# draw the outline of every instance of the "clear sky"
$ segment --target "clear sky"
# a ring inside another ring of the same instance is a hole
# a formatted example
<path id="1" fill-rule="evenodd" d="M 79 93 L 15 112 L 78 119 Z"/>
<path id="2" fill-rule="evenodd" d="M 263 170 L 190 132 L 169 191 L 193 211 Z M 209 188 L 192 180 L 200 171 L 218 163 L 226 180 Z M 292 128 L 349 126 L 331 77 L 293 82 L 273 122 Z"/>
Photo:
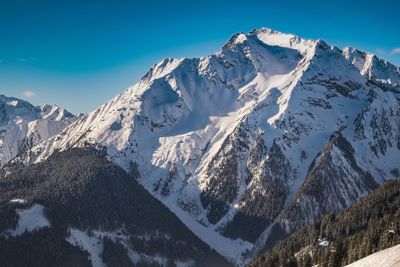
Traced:
<path id="1" fill-rule="evenodd" d="M 340 47 L 350 46 L 375 53 L 400 67 L 400 1 L 394 0 L 299 1 L 203 0 L 168 1 L 146 0 L 138 1 L 68 0 L 0 0 L 0 93 L 25 99 L 36 105 L 43 103 L 55 103 L 75 113 L 88 112 L 115 96 L 143 76 L 154 63 L 166 57 L 192 57 L 205 56 L 219 50 L 233 33 L 248 32 L 254 28 L 267 27 L 283 32 L 292 33 L 304 38 L 323 39 L 330 44 Z"/>

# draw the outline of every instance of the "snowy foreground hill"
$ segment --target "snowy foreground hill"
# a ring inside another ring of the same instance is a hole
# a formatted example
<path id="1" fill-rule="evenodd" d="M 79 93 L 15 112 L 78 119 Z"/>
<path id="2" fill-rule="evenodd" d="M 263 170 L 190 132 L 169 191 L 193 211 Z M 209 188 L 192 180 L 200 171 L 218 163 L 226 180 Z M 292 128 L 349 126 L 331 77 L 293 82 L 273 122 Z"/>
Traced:
<path id="1" fill-rule="evenodd" d="M 194 234 L 232 262 L 243 264 L 255 257 L 266 246 L 333 210 L 338 211 L 350 205 L 388 179 L 398 179 L 400 175 L 400 69 L 379 57 L 351 48 L 340 49 L 321 40 L 306 40 L 293 35 L 262 28 L 248 33 L 235 34 L 219 52 L 203 58 L 166 59 L 156 64 L 140 81 L 97 109 L 83 116 L 52 137 L 30 148 L 11 162 L 25 165 L 46 160 L 54 151 L 91 145 L 107 149 L 107 158 L 137 176 L 140 183 L 182 220 Z"/>
<path id="2" fill-rule="evenodd" d="M 382 266 L 393 267 L 400 266 L 400 245 L 398 245 L 393 247 L 377 252 L 366 257 L 353 263 L 346 266 L 347 267 L 371 267 Z"/>
<path id="3" fill-rule="evenodd" d="M 379 251 L 353 263 L 348 265 L 345 266 L 347 267 L 369 267 L 382 266 L 393 267 L 400 266 L 400 245 L 398 245 L 393 247 L 385 249 L 386 250 Z"/>

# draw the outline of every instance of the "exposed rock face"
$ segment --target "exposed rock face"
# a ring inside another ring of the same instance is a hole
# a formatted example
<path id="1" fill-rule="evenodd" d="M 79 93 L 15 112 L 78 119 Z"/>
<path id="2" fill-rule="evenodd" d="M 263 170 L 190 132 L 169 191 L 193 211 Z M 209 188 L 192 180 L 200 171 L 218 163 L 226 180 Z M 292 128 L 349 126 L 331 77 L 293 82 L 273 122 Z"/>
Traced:
<path id="1" fill-rule="evenodd" d="M 238 196 L 242 181 L 244 178 L 241 172 L 243 161 L 248 153 L 249 149 L 248 142 L 249 136 L 242 124 L 241 123 L 229 137 L 225 139 L 219 151 L 209 164 L 207 172 L 210 178 L 200 196 L 204 208 L 209 208 L 209 211 L 207 215 L 209 222 L 215 224 L 228 212 L 229 206 Z"/>
<path id="2" fill-rule="evenodd" d="M 274 142 L 268 154 L 264 156 L 266 148 L 262 139 L 258 138 L 255 146 L 248 161 L 248 165 L 251 176 L 250 182 L 240 200 L 238 212 L 233 219 L 227 226 L 224 233 L 227 236 L 234 238 L 240 237 L 252 242 L 254 242 L 269 224 L 279 215 L 283 208 L 289 192 L 288 181 L 290 177 L 292 169 L 283 152 L 281 147 Z"/>
<path id="3" fill-rule="evenodd" d="M 289 229 L 288 232 L 292 232 L 305 225 L 310 224 L 317 218 L 332 211 L 338 212 L 342 209 L 356 202 L 359 198 L 375 189 L 378 185 L 370 173 L 363 170 L 358 166 L 354 156 L 354 150 L 352 146 L 340 133 L 336 133 L 332 137 L 323 150 L 320 158 L 317 164 L 311 168 L 305 180 L 292 203 L 287 208 L 278 221 L 284 226 L 284 229 Z"/>

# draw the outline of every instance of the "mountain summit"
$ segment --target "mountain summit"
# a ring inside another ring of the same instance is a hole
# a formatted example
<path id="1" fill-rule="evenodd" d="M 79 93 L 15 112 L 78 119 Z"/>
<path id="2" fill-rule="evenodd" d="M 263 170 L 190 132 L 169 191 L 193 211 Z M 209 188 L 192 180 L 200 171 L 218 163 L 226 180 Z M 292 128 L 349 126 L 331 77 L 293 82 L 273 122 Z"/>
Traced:
<path id="1" fill-rule="evenodd" d="M 207 57 L 196 58 L 166 59 L 154 65 L 140 81 L 94 111 L 82 116 L 56 135 L 30 148 L 12 161 L 16 163 L 30 164 L 46 159 L 55 151 L 91 145 L 107 149 L 107 158 L 138 177 L 138 181 L 154 196 L 163 202 L 201 239 L 227 258 L 238 263 L 246 262 L 264 247 L 333 210 L 338 211 L 350 205 L 388 179 L 399 179 L 400 145 L 400 69 L 377 56 L 350 48 L 342 50 L 321 40 L 305 40 L 294 35 L 281 33 L 265 28 L 246 33 L 240 33 L 233 35 L 220 51 Z"/>

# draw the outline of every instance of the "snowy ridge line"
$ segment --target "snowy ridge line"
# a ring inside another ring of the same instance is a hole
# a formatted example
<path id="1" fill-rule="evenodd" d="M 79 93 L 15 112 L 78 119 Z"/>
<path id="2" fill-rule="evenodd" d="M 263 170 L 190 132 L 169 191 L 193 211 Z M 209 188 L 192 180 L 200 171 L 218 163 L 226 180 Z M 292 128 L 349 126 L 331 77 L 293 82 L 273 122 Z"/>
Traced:
<path id="1" fill-rule="evenodd" d="M 15 157 L 26 150 L 39 143 L 59 133 L 68 125 L 78 118 L 64 109 L 55 105 L 48 105 L 44 104 L 37 107 L 23 100 L 17 98 L 0 95 L 0 167 L 6 164 Z"/>

